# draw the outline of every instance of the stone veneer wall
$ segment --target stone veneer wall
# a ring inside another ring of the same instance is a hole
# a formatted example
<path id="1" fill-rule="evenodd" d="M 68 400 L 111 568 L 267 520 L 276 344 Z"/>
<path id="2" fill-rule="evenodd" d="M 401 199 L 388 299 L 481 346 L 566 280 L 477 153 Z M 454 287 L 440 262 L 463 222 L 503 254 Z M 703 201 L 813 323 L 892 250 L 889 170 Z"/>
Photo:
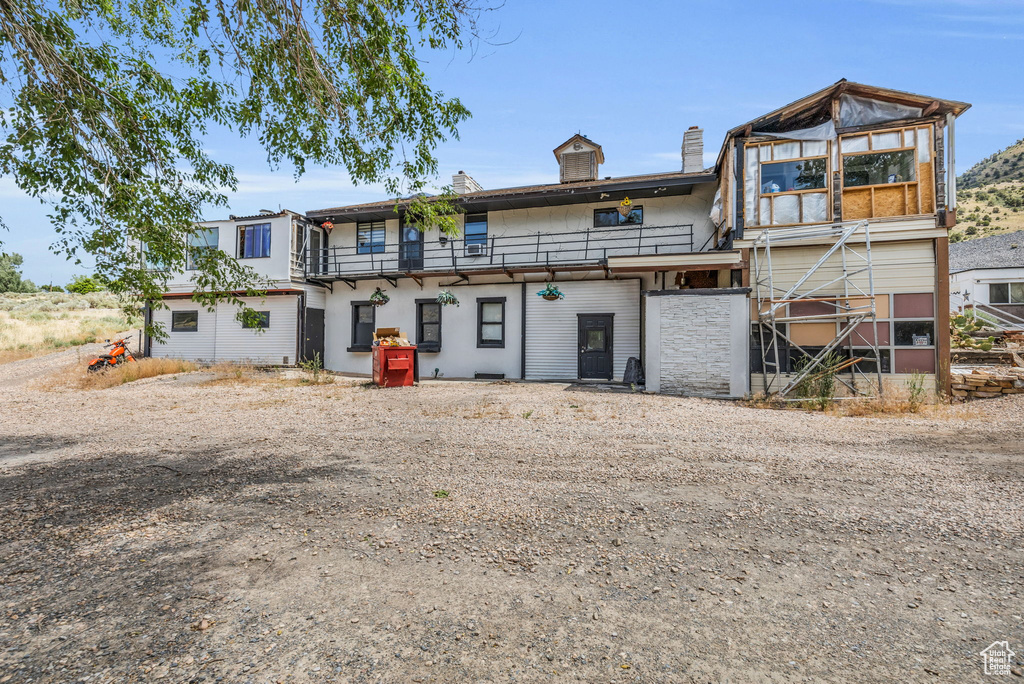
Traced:
<path id="1" fill-rule="evenodd" d="M 1008 367 L 994 367 L 969 370 L 954 369 L 951 374 L 951 386 L 954 400 L 966 401 L 972 399 L 991 398 L 1008 394 L 1024 393 L 1024 368 Z"/>

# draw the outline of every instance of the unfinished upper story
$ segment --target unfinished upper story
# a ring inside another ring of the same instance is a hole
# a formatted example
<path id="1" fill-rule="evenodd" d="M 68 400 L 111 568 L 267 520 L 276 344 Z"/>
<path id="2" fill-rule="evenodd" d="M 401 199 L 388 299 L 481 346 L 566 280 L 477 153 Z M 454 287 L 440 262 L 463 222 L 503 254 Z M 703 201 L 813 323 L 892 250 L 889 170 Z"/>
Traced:
<path id="1" fill-rule="evenodd" d="M 969 104 L 842 81 L 729 131 L 716 163 L 720 176 L 714 214 L 719 246 L 751 238 L 764 229 L 867 220 L 879 239 L 886 233 L 922 229 L 944 236 L 946 228 L 955 222 L 954 121 Z"/>
<path id="2" fill-rule="evenodd" d="M 306 272 L 313 278 L 326 281 L 408 276 L 416 278 L 449 274 L 516 274 L 533 272 L 613 269 L 615 258 L 696 253 L 713 248 L 715 230 L 709 219 L 715 176 L 704 170 L 700 154 L 683 155 L 680 172 L 611 178 L 599 175 L 604 156 L 599 144 L 577 134 L 554 149 L 560 183 L 486 191 L 463 171 L 453 177 L 458 206 L 459 237 L 446 236 L 435 230 L 422 231 L 404 219 L 408 201 L 387 201 L 307 212 L 310 219 L 329 229 L 328 245 L 309 253 Z M 687 133 L 691 150 L 700 148 L 701 131 L 694 129 Z"/>

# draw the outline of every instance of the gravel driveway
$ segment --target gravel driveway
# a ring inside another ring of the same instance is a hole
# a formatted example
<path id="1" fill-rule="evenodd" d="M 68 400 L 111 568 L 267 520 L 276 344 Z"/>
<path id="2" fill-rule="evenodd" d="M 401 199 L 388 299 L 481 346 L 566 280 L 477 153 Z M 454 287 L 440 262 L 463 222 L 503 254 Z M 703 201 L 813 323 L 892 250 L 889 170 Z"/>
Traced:
<path id="1" fill-rule="evenodd" d="M 1024 395 L 977 403 L 928 418 L 842 418 L 792 411 L 757 410 L 723 402 L 635 394 L 580 392 L 564 385 L 427 382 L 416 388 L 366 389 L 349 378 L 327 386 L 297 386 L 273 376 L 242 384 L 204 382 L 209 374 L 152 379 L 101 391 L 39 390 L 40 359 L 0 367 L 0 682 L 812 682 L 984 682 L 980 650 L 1000 639 L 1024 657 L 1021 589 L 1024 527 Z"/>

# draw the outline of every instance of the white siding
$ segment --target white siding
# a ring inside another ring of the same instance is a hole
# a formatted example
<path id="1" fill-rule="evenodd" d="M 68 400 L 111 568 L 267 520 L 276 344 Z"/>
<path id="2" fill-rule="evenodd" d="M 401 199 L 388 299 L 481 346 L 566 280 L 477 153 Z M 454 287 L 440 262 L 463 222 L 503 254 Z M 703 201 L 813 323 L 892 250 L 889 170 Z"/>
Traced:
<path id="1" fill-rule="evenodd" d="M 164 342 L 152 341 L 151 355 L 155 357 L 163 357 L 178 358 L 196 361 L 213 361 L 215 357 L 217 318 L 217 312 L 208 311 L 199 304 L 190 300 L 169 300 L 165 302 L 168 308 L 153 310 L 153 322 L 161 325 L 167 337 Z M 172 311 L 198 311 L 198 324 L 195 332 L 175 332 L 171 330 Z"/>
<path id="2" fill-rule="evenodd" d="M 316 308 L 321 309 L 325 308 L 327 295 L 329 291 L 328 289 L 314 285 L 307 285 L 303 287 L 306 293 L 306 306 L 310 308 Z M 339 285 L 343 285 L 341 282 Z"/>
<path id="3" fill-rule="evenodd" d="M 236 318 L 237 308 L 222 303 L 213 311 L 208 311 L 198 304 L 189 300 L 168 300 L 168 309 L 154 310 L 154 321 L 163 325 L 169 339 L 163 342 L 152 341 L 151 356 L 179 358 L 207 362 L 234 361 L 265 365 L 295 364 L 296 358 L 298 297 L 294 296 L 267 296 L 263 301 L 255 297 L 241 299 L 256 310 L 270 312 L 270 327 L 261 332 L 244 328 Z M 197 332 L 171 332 L 171 311 L 186 311 L 198 311 L 199 319 Z"/>
<path id="4" fill-rule="evenodd" d="M 387 304 L 376 309 L 376 327 L 399 327 L 412 343 L 416 343 L 416 299 L 434 299 L 442 289 L 450 289 L 460 299 L 460 306 L 443 306 L 441 314 L 441 351 L 437 353 L 423 353 L 419 354 L 421 378 L 432 377 L 436 368 L 443 378 L 473 378 L 476 373 L 502 374 L 510 378 L 521 378 L 522 284 L 507 281 L 454 286 L 442 288 L 439 283 L 452 281 L 450 277 L 443 279 L 426 279 L 422 287 L 410 279 L 401 279 L 397 288 L 382 280 L 360 281 L 355 291 L 342 283 L 335 284 L 334 292 L 327 295 L 325 335 L 325 367 L 336 371 L 368 375 L 371 371 L 371 354 L 367 352 L 347 352 L 352 340 L 352 301 L 366 301 L 377 286 L 381 287 L 391 299 Z M 477 348 L 477 301 L 478 297 L 505 297 L 505 343 L 503 348 Z M 534 291 L 543 287 L 531 282 Z"/>
<path id="5" fill-rule="evenodd" d="M 535 295 L 544 285 L 537 283 L 528 283 L 526 302 L 526 379 L 573 379 L 578 377 L 578 314 L 614 314 L 613 327 L 613 363 L 615 379 L 621 380 L 628 357 L 640 357 L 640 280 L 588 280 L 556 283 L 566 298 L 552 303 Z"/>
<path id="6" fill-rule="evenodd" d="M 216 361 L 246 362 L 255 364 L 286 365 L 296 364 L 298 296 L 269 296 L 264 300 L 243 297 L 242 301 L 257 311 L 267 311 L 270 315 L 270 326 L 262 331 L 244 328 L 236 318 L 237 309 L 226 305 L 219 306 L 217 314 Z"/>

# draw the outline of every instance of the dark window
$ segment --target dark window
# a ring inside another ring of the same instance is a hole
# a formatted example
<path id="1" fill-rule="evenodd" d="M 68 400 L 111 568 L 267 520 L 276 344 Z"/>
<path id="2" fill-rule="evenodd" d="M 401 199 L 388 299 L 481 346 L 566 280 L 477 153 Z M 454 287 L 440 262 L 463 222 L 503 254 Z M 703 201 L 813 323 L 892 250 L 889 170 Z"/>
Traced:
<path id="1" fill-rule="evenodd" d="M 894 321 L 895 346 L 930 346 L 935 344 L 934 327 L 934 321 Z"/>
<path id="2" fill-rule="evenodd" d="M 478 347 L 487 348 L 504 348 L 504 318 L 506 297 L 499 298 L 478 298 Z"/>
<path id="3" fill-rule="evenodd" d="M 430 352 L 439 352 L 441 347 L 441 305 L 433 300 L 416 300 L 417 312 L 417 347 L 419 351 Z"/>
<path id="4" fill-rule="evenodd" d="M 751 326 L 750 355 L 751 372 L 763 372 L 760 330 L 760 324 L 754 323 Z M 789 347 L 784 337 L 787 331 L 787 325 L 780 322 L 777 326 L 780 333 L 778 340 L 780 344 L 778 357 L 781 372 L 789 372 Z M 770 372 L 774 372 L 775 352 L 770 331 L 767 327 L 764 332 L 764 340 L 766 347 L 766 356 L 768 360 Z"/>
<path id="5" fill-rule="evenodd" d="M 466 245 L 482 244 L 487 244 L 487 214 L 474 214 L 466 215 L 464 227 L 464 236 Z"/>
<path id="6" fill-rule="evenodd" d="M 916 180 L 914 150 L 896 150 L 843 156 L 844 187 L 868 186 L 912 181 Z"/>
<path id="7" fill-rule="evenodd" d="M 201 256 L 218 249 L 219 239 L 219 228 L 208 228 L 199 230 L 188 237 L 188 257 L 186 267 L 189 270 L 196 270 L 197 263 L 201 261 Z"/>
<path id="8" fill-rule="evenodd" d="M 260 312 L 255 312 L 259 318 L 251 321 L 243 321 L 243 327 L 251 329 L 266 329 L 270 327 L 270 311 L 258 311 Z"/>
<path id="9" fill-rule="evenodd" d="M 786 161 L 761 164 L 761 194 L 817 189 L 822 189 L 826 187 L 826 157 L 816 158 L 792 161 Z"/>
<path id="10" fill-rule="evenodd" d="M 198 311 L 194 310 L 192 311 L 180 311 L 172 312 L 171 325 L 172 332 L 196 332 L 198 329 Z"/>
<path id="11" fill-rule="evenodd" d="M 605 209 L 596 209 L 594 212 L 594 227 L 612 227 L 624 225 L 639 225 L 643 223 L 643 206 L 634 206 L 627 216 L 623 216 L 617 208 Z"/>
<path id="12" fill-rule="evenodd" d="M 1024 303 L 1024 283 L 993 283 L 989 285 L 989 303 L 996 304 L 1007 304 L 1011 303 L 1016 304 Z"/>
<path id="13" fill-rule="evenodd" d="M 271 240 L 271 223 L 259 224 L 239 227 L 238 258 L 261 258 L 270 256 Z"/>
<path id="14" fill-rule="evenodd" d="M 878 373 L 874 356 L 874 350 L 870 349 L 855 349 L 851 350 L 855 358 L 863 359 L 856 364 L 857 371 L 863 373 Z M 887 348 L 880 348 L 879 351 L 881 359 L 881 373 L 891 373 L 891 350 Z"/>
<path id="15" fill-rule="evenodd" d="M 373 334 L 375 329 L 375 311 L 376 307 L 368 302 L 352 302 L 352 344 L 348 351 L 372 351 Z"/>
<path id="16" fill-rule="evenodd" d="M 360 254 L 377 253 L 381 253 L 385 251 L 385 221 L 374 221 L 372 222 L 358 223 L 356 236 L 357 242 L 357 252 Z"/>

